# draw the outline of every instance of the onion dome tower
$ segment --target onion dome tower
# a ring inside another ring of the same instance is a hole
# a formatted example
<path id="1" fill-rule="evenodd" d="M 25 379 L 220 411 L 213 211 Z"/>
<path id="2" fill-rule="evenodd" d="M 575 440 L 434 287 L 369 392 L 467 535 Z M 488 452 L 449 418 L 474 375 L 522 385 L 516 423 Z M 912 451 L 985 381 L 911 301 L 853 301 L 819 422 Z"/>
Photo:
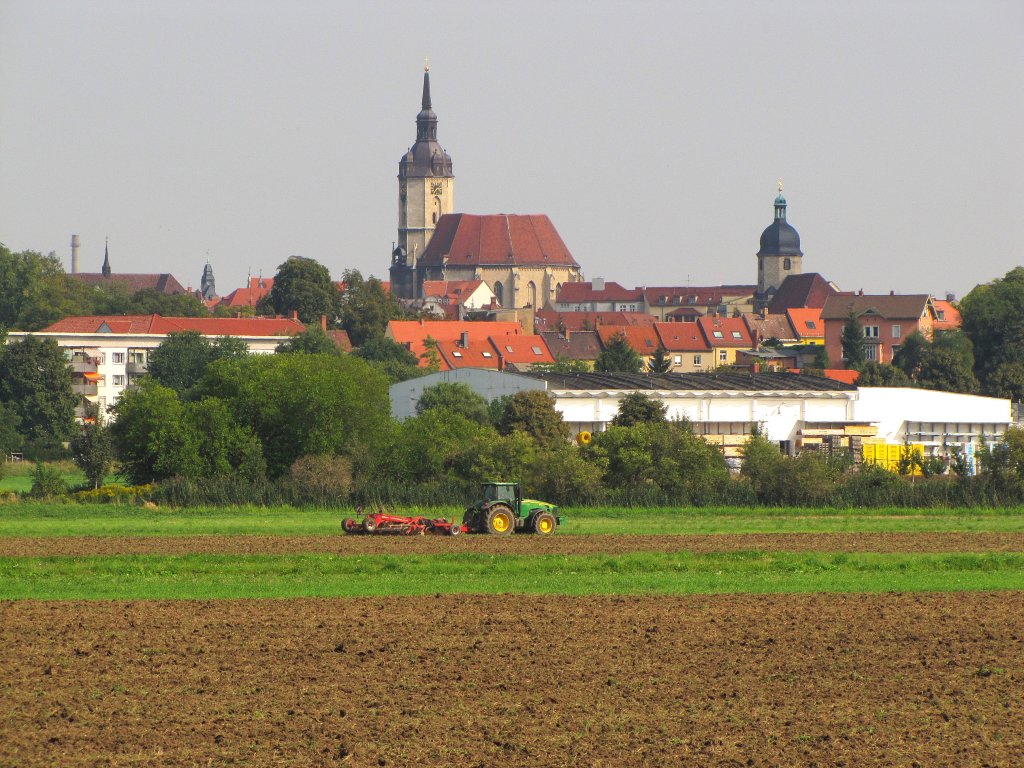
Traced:
<path id="1" fill-rule="evenodd" d="M 787 221 L 787 203 L 782 193 L 782 180 L 778 184 L 779 193 L 774 202 L 774 221 L 761 233 L 760 248 L 756 255 L 758 260 L 757 290 L 754 297 L 754 310 L 765 309 L 787 276 L 802 274 L 802 255 L 799 232 Z"/>
<path id="2" fill-rule="evenodd" d="M 452 158 L 437 141 L 437 117 L 432 108 L 429 73 L 429 64 L 425 62 L 421 107 L 416 119 L 417 130 L 416 141 L 399 162 L 399 208 L 398 239 L 392 253 L 390 276 L 392 294 L 400 298 L 418 298 L 416 271 L 418 259 L 422 256 L 441 216 L 454 211 L 454 180 Z"/>

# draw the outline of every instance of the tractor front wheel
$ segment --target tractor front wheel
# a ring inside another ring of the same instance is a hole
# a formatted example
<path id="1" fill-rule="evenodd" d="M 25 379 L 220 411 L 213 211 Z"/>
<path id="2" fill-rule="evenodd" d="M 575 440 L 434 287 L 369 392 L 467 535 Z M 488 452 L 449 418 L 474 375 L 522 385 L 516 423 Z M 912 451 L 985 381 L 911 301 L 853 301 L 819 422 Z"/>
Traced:
<path id="1" fill-rule="evenodd" d="M 551 513 L 545 512 L 541 512 L 534 517 L 532 529 L 534 533 L 541 535 L 550 535 L 554 533 L 557 523 L 556 519 Z"/>
<path id="2" fill-rule="evenodd" d="M 512 509 L 506 505 L 502 504 L 493 505 L 487 512 L 485 525 L 487 533 L 494 535 L 509 535 L 513 533 L 515 526 L 515 519 Z"/>

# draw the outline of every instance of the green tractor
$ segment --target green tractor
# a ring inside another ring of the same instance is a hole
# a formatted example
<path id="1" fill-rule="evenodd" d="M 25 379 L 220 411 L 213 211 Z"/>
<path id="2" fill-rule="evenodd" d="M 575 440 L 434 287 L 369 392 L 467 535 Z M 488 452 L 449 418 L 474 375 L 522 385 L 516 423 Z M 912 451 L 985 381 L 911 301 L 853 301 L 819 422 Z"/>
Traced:
<path id="1" fill-rule="evenodd" d="M 515 532 L 551 535 L 562 521 L 556 506 L 550 503 L 522 498 L 520 485 L 516 483 L 483 483 L 482 488 L 482 498 L 466 510 L 463 519 L 463 525 L 468 533 L 486 533 L 494 535 L 509 535 Z"/>

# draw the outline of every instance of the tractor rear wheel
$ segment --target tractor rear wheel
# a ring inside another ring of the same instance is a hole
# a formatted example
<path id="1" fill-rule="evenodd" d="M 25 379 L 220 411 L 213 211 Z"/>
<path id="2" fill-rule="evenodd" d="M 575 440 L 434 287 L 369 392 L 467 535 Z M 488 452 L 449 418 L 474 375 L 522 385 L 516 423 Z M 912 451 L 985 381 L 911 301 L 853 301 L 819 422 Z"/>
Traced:
<path id="1" fill-rule="evenodd" d="M 358 529 L 358 523 L 354 519 L 350 518 L 345 518 L 342 523 L 342 527 L 345 533 L 350 534 L 356 532 Z"/>
<path id="2" fill-rule="evenodd" d="M 509 535 L 513 533 L 515 528 L 515 518 L 512 509 L 508 506 L 504 504 L 496 504 L 489 509 L 486 514 L 485 526 L 487 533 L 494 535 Z"/>
<path id="3" fill-rule="evenodd" d="M 555 530 L 557 523 L 555 516 L 548 512 L 541 512 L 534 517 L 532 529 L 534 533 L 541 535 L 551 535 Z"/>

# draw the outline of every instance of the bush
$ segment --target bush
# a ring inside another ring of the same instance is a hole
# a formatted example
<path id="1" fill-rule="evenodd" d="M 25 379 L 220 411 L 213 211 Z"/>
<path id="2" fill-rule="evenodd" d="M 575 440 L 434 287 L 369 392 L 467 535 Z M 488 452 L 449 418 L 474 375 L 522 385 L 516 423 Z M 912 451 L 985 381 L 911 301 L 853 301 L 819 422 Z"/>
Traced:
<path id="1" fill-rule="evenodd" d="M 115 485 L 105 485 L 98 488 L 78 491 L 72 494 L 73 499 L 81 503 L 92 503 L 109 504 L 123 506 L 140 504 L 152 500 L 154 488 L 151 484 L 133 486 Z"/>
<path id="2" fill-rule="evenodd" d="M 37 461 L 33 475 L 33 483 L 29 495 L 38 498 L 45 497 L 62 496 L 67 494 L 68 487 L 59 468 L 38 462 Z"/>
<path id="3" fill-rule="evenodd" d="M 282 482 L 290 496 L 294 499 L 318 505 L 340 505 L 347 502 L 351 494 L 353 482 L 352 463 L 347 457 L 329 455 L 306 455 L 298 458 L 292 465 L 286 477 Z"/>

